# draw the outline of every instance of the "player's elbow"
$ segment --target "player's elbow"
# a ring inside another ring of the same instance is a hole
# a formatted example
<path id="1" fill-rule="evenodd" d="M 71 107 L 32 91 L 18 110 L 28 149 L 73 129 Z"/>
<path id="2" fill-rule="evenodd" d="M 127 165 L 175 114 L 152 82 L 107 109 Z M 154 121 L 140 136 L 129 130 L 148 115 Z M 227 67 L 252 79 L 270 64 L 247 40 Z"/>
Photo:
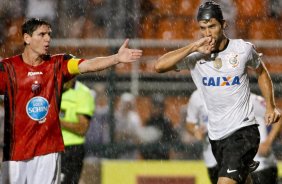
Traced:
<path id="1" fill-rule="evenodd" d="M 158 62 L 154 65 L 154 68 L 157 73 L 161 73 L 166 72 L 166 70 L 164 66 L 162 66 L 162 63 Z"/>

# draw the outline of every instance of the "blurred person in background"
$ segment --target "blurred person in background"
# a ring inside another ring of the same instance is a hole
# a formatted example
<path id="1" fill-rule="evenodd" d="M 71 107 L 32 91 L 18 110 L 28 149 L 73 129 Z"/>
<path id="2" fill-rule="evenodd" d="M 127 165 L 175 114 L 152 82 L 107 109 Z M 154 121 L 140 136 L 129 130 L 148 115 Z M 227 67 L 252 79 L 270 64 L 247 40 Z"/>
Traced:
<path id="1" fill-rule="evenodd" d="M 103 38 L 107 37 L 110 27 L 109 20 L 110 22 L 109 10 L 111 10 L 111 5 L 109 0 L 88 0 L 85 15 L 86 18 L 84 22 L 84 28 L 82 36 L 84 38 Z"/>
<path id="2" fill-rule="evenodd" d="M 270 15 L 278 19 L 281 19 L 282 17 L 282 1 L 280 0 L 270 0 L 269 3 L 270 1 L 269 5 L 270 5 L 269 9 L 270 7 Z"/>
<path id="3" fill-rule="evenodd" d="M 136 105 L 135 96 L 130 93 L 126 92 L 121 95 L 119 103 L 117 109 L 115 113 L 115 139 L 116 143 L 120 144 L 129 145 L 136 145 L 140 143 L 140 137 L 138 132 L 142 128 L 142 124 L 140 116 L 136 109 Z M 137 159 L 139 155 L 138 150 L 134 148 L 131 150 L 125 150 L 125 152 L 120 154 L 121 155 L 117 158 L 126 159 Z"/>
<path id="4" fill-rule="evenodd" d="M 148 141 L 144 146 L 140 148 L 140 152 L 142 159 L 146 159 L 167 160 L 171 158 L 173 151 L 173 149 L 171 149 L 171 145 L 176 142 L 177 139 L 178 141 L 178 136 L 176 131 L 174 129 L 172 121 L 165 115 L 165 101 L 164 103 L 165 98 L 162 94 L 156 93 L 158 94 L 153 94 L 151 97 L 151 112 L 150 116 L 146 122 L 145 123 L 145 127 L 147 128 L 152 127 L 156 129 L 160 132 L 160 135 L 156 138 L 151 141 Z"/>
<path id="5" fill-rule="evenodd" d="M 0 3 L 0 51 L 2 56 L 6 57 L 10 54 L 14 54 L 14 53 L 19 51 L 19 46 L 22 46 L 21 27 L 23 23 L 25 15 L 25 11 L 26 7 L 25 1 L 21 0 L 1 0 Z"/>
<path id="6" fill-rule="evenodd" d="M 59 16 L 59 23 L 60 27 L 59 32 L 59 37 L 62 38 L 81 38 L 83 34 L 84 25 L 87 18 L 86 15 L 86 11 L 88 4 L 88 0 L 59 0 L 59 9 L 60 11 L 58 12 Z"/>
<path id="7" fill-rule="evenodd" d="M 89 128 L 86 134 L 85 146 L 86 156 L 87 157 L 93 157 L 98 158 L 106 156 L 105 153 L 101 152 L 102 151 L 97 152 L 93 150 L 93 147 L 95 147 L 95 145 L 106 144 L 110 143 L 110 136 L 109 115 L 109 111 L 108 96 L 105 85 L 103 84 L 95 84 L 93 88 L 94 88 L 95 106 L 95 112 L 90 122 Z"/>
<path id="8" fill-rule="evenodd" d="M 254 116 L 253 105 L 250 100 L 250 91 L 248 69 L 251 69 L 257 73 L 259 87 L 266 101 L 266 111 L 265 115 L 267 126 L 279 121 L 281 115 L 276 106 L 274 97 L 273 86 L 269 73 L 262 60 L 252 44 L 241 39 L 229 39 L 225 34 L 225 29 L 227 24 L 223 16 L 220 5 L 211 0 L 199 6 L 197 17 L 199 27 L 202 38 L 183 47 L 169 52 L 159 57 L 155 65 L 155 70 L 159 73 L 175 70 L 189 69 L 193 80 L 203 99 L 207 110 L 209 119 L 208 126 L 208 135 L 212 146 L 212 150 L 219 167 L 219 175 L 218 184 L 231 184 L 252 183 L 251 178 L 249 174 L 257 168 L 259 164 L 254 158 L 259 148 L 260 137 L 258 128 L 258 124 Z"/>
<path id="9" fill-rule="evenodd" d="M 101 160 L 109 157 L 109 153 L 104 149 L 97 149 L 98 146 L 109 144 L 110 142 L 110 133 L 109 116 L 110 118 L 109 109 L 109 101 L 107 92 L 106 87 L 103 83 L 97 83 L 99 84 L 94 84 L 93 91 L 95 99 L 95 111 L 93 116 L 90 122 L 89 128 L 86 134 L 85 145 L 85 156 L 83 169 L 82 176 L 83 183 L 86 184 L 101 183 Z"/>
<path id="10" fill-rule="evenodd" d="M 22 34 L 24 49 L 22 54 L 3 59 L 0 63 L 0 95 L 4 95 L 5 120 L 4 141 L 2 170 L 3 176 L 3 184 L 14 182 L 15 183 L 43 184 L 56 183 L 60 183 L 60 152 L 64 151 L 64 144 L 61 131 L 59 115 L 61 98 L 63 90 L 63 84 L 78 75 L 83 73 L 100 71 L 120 63 L 128 63 L 135 62 L 143 55 L 141 50 L 127 48 L 129 40 L 127 39 L 119 49 L 117 53 L 109 56 L 101 57 L 97 57 L 90 59 L 80 59 L 68 54 L 49 55 L 49 51 L 52 29 L 49 23 L 41 19 L 33 18 L 26 21 L 22 26 Z"/>
<path id="11" fill-rule="evenodd" d="M 175 152 L 175 159 L 186 160 L 198 160 L 202 158 L 201 156 L 202 150 L 202 142 L 198 140 L 190 133 L 186 130 L 186 126 L 187 108 L 187 104 L 183 104 L 180 108 L 180 122 L 176 124 L 175 129 L 177 131 L 179 138 L 180 143 L 181 143 L 188 147 L 183 150 L 180 150 Z"/>
<path id="12" fill-rule="evenodd" d="M 89 88 L 85 85 L 78 81 L 75 78 L 64 84 L 64 91 L 62 95 L 61 107 L 60 112 L 60 120 L 65 148 L 65 150 L 62 154 L 61 180 L 62 184 L 78 184 L 80 177 L 83 165 L 83 161 L 85 154 L 84 149 L 85 135 L 89 127 L 90 120 L 93 115 L 95 106 L 93 96 Z"/>
<path id="13" fill-rule="evenodd" d="M 251 94 L 250 98 L 254 105 L 254 109 L 255 115 L 256 118 L 259 123 L 259 128 L 261 139 L 259 147 L 258 152 L 254 159 L 260 162 L 260 164 L 258 168 L 252 173 L 251 172 L 251 176 L 253 180 L 253 184 L 277 184 L 278 182 L 278 174 L 277 161 L 272 149 L 272 146 L 275 140 L 281 132 L 281 118 L 279 123 L 274 124 L 270 127 L 266 126 L 266 122 L 264 116 L 266 109 L 266 103 L 264 99 L 260 96 L 259 96 L 252 93 Z"/>
<path id="14" fill-rule="evenodd" d="M 25 16 L 27 19 L 35 17 L 45 20 L 49 22 L 53 25 L 57 25 L 58 23 L 57 21 L 59 17 L 58 16 L 58 10 L 59 12 L 58 6 L 59 0 L 50 0 L 46 1 L 42 0 L 26 0 L 26 3 Z M 57 36 L 57 31 L 58 27 L 57 26 L 52 28 L 52 37 Z"/>
<path id="15" fill-rule="evenodd" d="M 261 138 L 260 143 L 259 149 L 254 159 L 260 162 L 259 166 L 255 171 L 250 174 L 253 180 L 253 184 L 277 184 L 278 180 L 278 175 L 277 162 L 275 157 L 272 151 L 272 144 L 275 139 L 278 135 L 280 131 L 281 127 L 281 123 L 275 123 L 272 127 L 269 133 L 265 123 L 264 116 L 266 108 L 264 99 L 260 96 L 251 93 L 250 99 L 254 105 L 254 110 L 256 119 L 259 123 L 259 130 Z M 191 133 L 197 140 L 202 141 L 203 149 L 203 158 L 207 167 L 210 180 L 212 184 L 217 184 L 218 176 L 218 168 L 217 163 L 213 155 L 210 143 L 208 137 L 207 129 L 208 119 L 208 115 L 205 109 L 204 103 L 202 98 L 201 98 L 199 90 L 197 90 L 192 93 L 187 108 L 187 116 L 186 120 L 187 124 L 187 131 Z"/>

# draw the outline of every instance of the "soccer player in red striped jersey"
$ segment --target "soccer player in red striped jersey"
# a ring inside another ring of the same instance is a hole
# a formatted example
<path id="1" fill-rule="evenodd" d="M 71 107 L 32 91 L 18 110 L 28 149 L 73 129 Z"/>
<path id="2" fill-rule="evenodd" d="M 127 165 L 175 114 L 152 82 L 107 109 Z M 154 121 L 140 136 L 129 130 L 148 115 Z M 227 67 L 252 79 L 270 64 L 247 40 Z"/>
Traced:
<path id="1" fill-rule="evenodd" d="M 117 54 L 104 57 L 98 57 L 88 60 L 75 58 L 74 56 L 67 54 L 49 55 L 48 52 L 51 40 L 51 25 L 47 22 L 43 20 L 33 18 L 28 20 L 23 24 L 22 29 L 23 38 L 25 47 L 23 53 L 9 58 L 3 59 L 0 63 L 0 94 L 4 94 L 5 112 L 5 124 L 3 165 L 2 169 L 3 177 L 3 183 L 42 183 L 59 183 L 60 165 L 60 158 L 59 153 L 64 150 L 64 145 L 60 125 L 59 114 L 63 83 L 82 73 L 99 71 L 119 63 L 128 63 L 137 61 L 142 55 L 142 50 L 128 49 L 128 38 L 121 46 Z"/>

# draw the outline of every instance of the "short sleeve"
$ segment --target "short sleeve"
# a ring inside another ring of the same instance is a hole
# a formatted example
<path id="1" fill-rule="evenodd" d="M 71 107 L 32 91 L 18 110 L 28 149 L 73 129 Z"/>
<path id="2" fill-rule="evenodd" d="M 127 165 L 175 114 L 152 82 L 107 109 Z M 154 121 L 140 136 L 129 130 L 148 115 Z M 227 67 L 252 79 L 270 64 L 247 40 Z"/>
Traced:
<path id="1" fill-rule="evenodd" d="M 183 70 L 188 69 L 188 67 L 187 63 L 189 62 L 189 58 L 187 58 L 188 56 L 185 58 L 180 62 L 176 65 L 176 69 L 179 70 Z"/>
<path id="2" fill-rule="evenodd" d="M 186 57 L 180 62 L 176 65 L 177 70 L 192 69 L 193 69 L 196 63 L 203 58 L 203 54 L 202 54 L 198 52 L 193 52 L 195 53 L 192 53 Z"/>
<path id="3" fill-rule="evenodd" d="M 252 68 L 254 69 L 258 68 L 261 63 L 261 56 L 262 54 L 257 53 L 253 45 L 250 44 L 250 47 L 247 61 L 247 65 Z"/>
<path id="4" fill-rule="evenodd" d="M 84 59 L 77 58 L 74 56 L 70 54 L 59 54 L 54 56 L 54 58 L 56 61 L 58 57 L 61 57 L 60 62 L 61 62 L 60 65 L 62 67 L 58 67 L 61 72 L 62 72 L 64 76 L 64 80 L 67 81 L 71 79 L 75 76 L 79 74 L 78 70 L 78 66 L 82 61 L 83 63 Z"/>

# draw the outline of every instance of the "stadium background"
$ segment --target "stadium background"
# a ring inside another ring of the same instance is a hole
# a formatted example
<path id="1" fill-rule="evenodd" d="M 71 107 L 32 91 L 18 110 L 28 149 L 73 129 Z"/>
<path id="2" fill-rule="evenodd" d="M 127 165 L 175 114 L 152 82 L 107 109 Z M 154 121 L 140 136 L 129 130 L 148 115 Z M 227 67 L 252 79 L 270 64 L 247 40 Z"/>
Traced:
<path id="1" fill-rule="evenodd" d="M 198 28 L 194 18 L 201 0 L 96 0 L 92 0 L 90 4 L 92 8 L 85 10 L 84 16 L 85 20 L 81 26 L 69 25 L 67 31 L 79 29 L 81 33 L 71 37 L 55 34 L 52 43 L 51 53 L 71 53 L 78 57 L 90 58 L 114 53 L 126 37 L 131 38 L 130 46 L 142 49 L 145 53 L 141 61 L 133 64 L 119 65 L 105 71 L 83 75 L 78 78 L 90 87 L 95 83 L 103 83 L 107 85 L 107 91 L 110 97 L 111 117 L 113 126 L 113 113 L 121 93 L 129 91 L 137 96 L 137 107 L 143 122 L 148 118 L 150 112 L 147 106 L 151 103 L 149 95 L 156 91 L 165 94 L 166 113 L 172 120 L 175 125 L 181 121 L 180 113 L 180 107 L 188 102 L 190 94 L 195 88 L 188 71 L 182 72 L 171 72 L 163 74 L 156 74 L 153 69 L 155 59 L 160 55 L 168 51 L 185 45 L 198 37 L 197 32 Z M 236 37 L 248 40 L 255 44 L 258 51 L 264 54 L 263 58 L 270 72 L 274 84 L 275 94 L 278 106 L 282 108 L 281 74 L 282 68 L 282 6 L 279 0 L 234 0 L 237 11 L 237 15 L 232 23 L 235 25 Z M 150 178 L 146 181 L 139 178 L 147 176 L 166 177 L 166 183 L 180 184 L 181 177 L 185 181 L 194 176 L 196 180 L 190 182 L 200 184 L 207 182 L 205 169 L 202 161 L 176 161 L 160 162 L 105 160 L 100 164 L 102 184 L 121 183 L 150 184 Z M 19 27 L 26 18 L 25 14 L 15 18 L 7 16 L 0 11 L 0 18 L 4 24 L 0 34 L 5 37 L 1 40 L 0 57 L 6 57 L 21 53 L 23 46 Z M 251 87 L 253 92 L 259 93 L 255 77 L 251 77 Z M 56 19 L 65 16 L 67 20 L 71 15 L 59 10 Z M 112 144 L 103 146 L 98 145 L 96 149 L 113 149 L 116 145 Z M 278 159 L 282 158 L 280 154 L 281 149 L 278 143 L 275 148 Z M 60 29 L 61 21 L 51 22 L 56 29 Z M 57 9 L 62 10 L 64 0 L 57 2 Z M 92 13 L 100 8 L 104 10 L 98 14 Z M 178 177 L 180 181 L 175 181 L 173 177 Z M 29 0 L 22 0 L 27 4 Z M 101 19 L 96 20 L 93 15 Z M 114 132 L 114 125 L 110 130 Z M 92 177 L 87 174 L 83 177 Z M 113 135 L 110 140 L 114 142 Z"/>

